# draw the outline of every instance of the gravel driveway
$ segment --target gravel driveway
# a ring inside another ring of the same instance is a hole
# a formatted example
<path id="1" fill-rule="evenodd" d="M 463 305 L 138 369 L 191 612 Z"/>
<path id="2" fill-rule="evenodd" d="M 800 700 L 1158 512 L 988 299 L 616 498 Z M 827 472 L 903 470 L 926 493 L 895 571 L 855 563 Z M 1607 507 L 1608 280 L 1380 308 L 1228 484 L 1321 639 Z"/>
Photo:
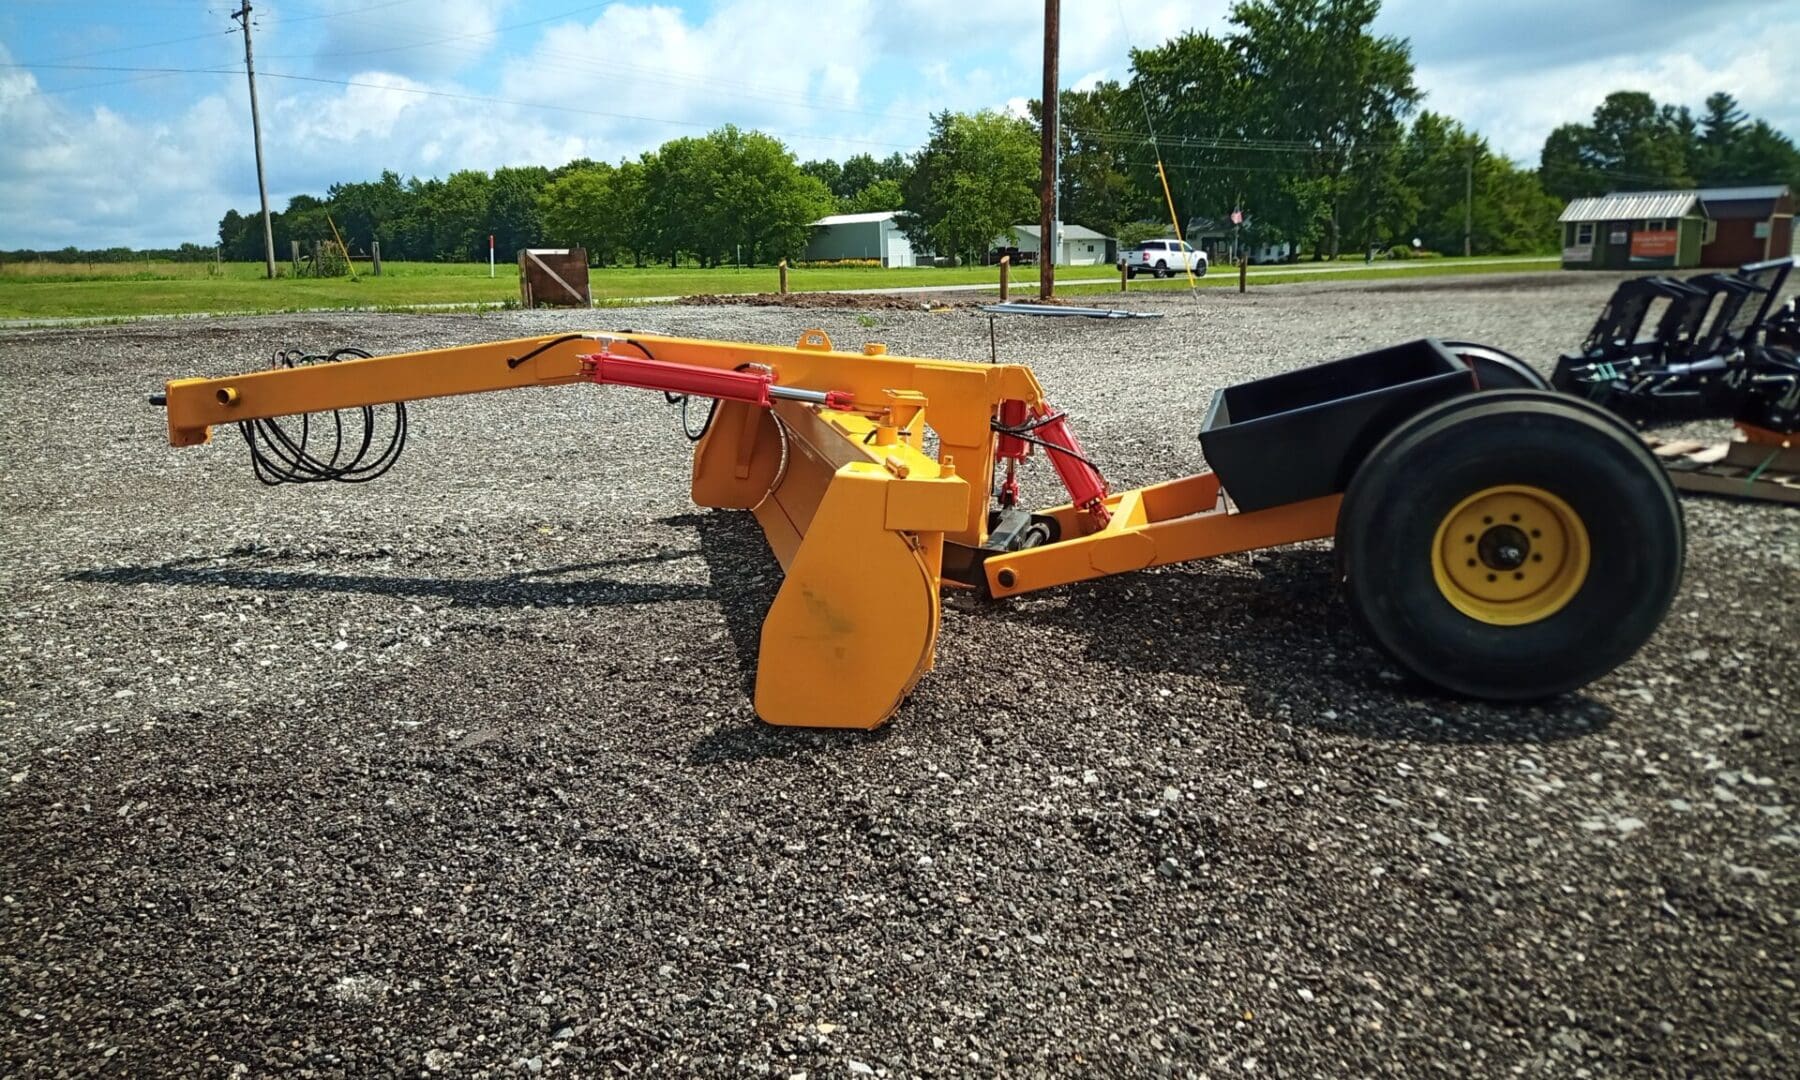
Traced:
<path id="1" fill-rule="evenodd" d="M 1664 628 L 1633 662 L 1584 692 L 1537 708 L 1494 707 L 1437 696 L 1402 678 L 1357 638 L 1332 588 L 1325 543 L 1126 576 L 995 605 L 948 602 L 936 669 L 888 727 L 870 735 L 781 731 L 757 723 L 748 696 L 758 625 L 780 575 L 748 515 L 696 511 L 686 499 L 686 444 L 658 394 L 574 387 L 416 404 L 407 454 L 376 484 L 261 488 L 233 431 L 203 449 L 172 450 L 145 395 L 169 377 L 257 368 L 280 346 L 418 349 L 586 326 L 785 343 L 819 324 L 844 347 L 879 339 L 899 354 L 985 359 L 990 322 L 967 308 L 931 313 L 661 307 L 574 314 L 277 316 L 0 334 L 0 589 L 0 1072 L 9 1075 L 944 1075 L 1403 1076 L 1796 1075 L 1800 836 L 1800 513 L 1690 497 L 1688 576 Z M 1216 386 L 1424 334 L 1482 339 L 1542 362 L 1581 339 L 1613 278 L 1522 275 L 1131 297 L 1163 320 L 1000 319 L 998 356 L 1032 364 L 1118 487 L 1168 478 L 1203 464 L 1194 432 Z M 1056 502 L 1053 476 L 1034 462 L 1027 497 Z"/>

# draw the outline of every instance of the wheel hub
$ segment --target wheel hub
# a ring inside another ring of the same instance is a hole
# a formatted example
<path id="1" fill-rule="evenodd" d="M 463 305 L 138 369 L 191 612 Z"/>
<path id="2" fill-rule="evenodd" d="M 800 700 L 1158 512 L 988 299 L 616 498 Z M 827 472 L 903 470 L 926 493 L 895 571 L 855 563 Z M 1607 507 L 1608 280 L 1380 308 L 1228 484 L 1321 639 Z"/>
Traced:
<path id="1" fill-rule="evenodd" d="M 1445 599 L 1464 614 L 1491 625 L 1521 625 L 1545 619 L 1559 611 L 1576 595 L 1586 578 L 1590 558 L 1589 539 L 1585 524 L 1564 500 L 1544 489 L 1519 484 L 1487 488 L 1460 501 L 1442 520 L 1436 534 L 1432 556 L 1434 577 Z"/>
<path id="2" fill-rule="evenodd" d="M 1502 571 L 1516 571 L 1524 564 L 1531 551 L 1530 539 L 1524 531 L 1511 524 L 1490 526 L 1477 540 L 1477 557 L 1489 568 Z"/>

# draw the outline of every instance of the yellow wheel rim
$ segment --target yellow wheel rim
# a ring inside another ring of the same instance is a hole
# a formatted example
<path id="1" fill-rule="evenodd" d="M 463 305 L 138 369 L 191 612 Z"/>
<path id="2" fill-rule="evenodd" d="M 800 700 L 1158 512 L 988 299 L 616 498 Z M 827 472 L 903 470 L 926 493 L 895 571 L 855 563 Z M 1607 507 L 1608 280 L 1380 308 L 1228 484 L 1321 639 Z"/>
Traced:
<path id="1" fill-rule="evenodd" d="M 1464 614 L 1487 624 L 1508 626 L 1528 624 L 1550 617 L 1567 605 L 1585 582 L 1591 557 L 1589 536 L 1581 519 L 1564 500 L 1540 488 L 1520 485 L 1489 487 L 1462 500 L 1441 520 L 1432 545 L 1434 578 L 1445 599 Z"/>

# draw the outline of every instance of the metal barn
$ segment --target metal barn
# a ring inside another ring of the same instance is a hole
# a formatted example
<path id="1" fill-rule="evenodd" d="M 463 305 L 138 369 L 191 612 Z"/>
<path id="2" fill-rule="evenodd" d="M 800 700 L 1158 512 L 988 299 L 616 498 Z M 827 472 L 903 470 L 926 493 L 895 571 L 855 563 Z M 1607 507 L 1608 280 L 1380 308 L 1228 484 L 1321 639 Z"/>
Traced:
<path id="1" fill-rule="evenodd" d="M 898 211 L 873 212 L 831 215 L 814 222 L 803 256 L 809 262 L 848 260 L 878 260 L 885 267 L 911 267 L 917 265 L 917 256 L 908 238 L 896 222 Z"/>

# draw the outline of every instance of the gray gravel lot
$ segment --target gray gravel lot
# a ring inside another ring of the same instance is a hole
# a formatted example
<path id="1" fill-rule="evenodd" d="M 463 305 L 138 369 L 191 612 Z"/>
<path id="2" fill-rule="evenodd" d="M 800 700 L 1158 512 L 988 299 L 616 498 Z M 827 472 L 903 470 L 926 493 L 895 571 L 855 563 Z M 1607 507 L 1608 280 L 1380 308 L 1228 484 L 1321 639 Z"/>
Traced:
<path id="1" fill-rule="evenodd" d="M 169 377 L 257 368 L 280 346 L 416 349 L 587 326 L 783 343 L 820 324 L 845 348 L 873 338 L 904 354 L 985 359 L 989 321 L 966 308 L 935 313 L 662 307 L 575 314 L 279 316 L 0 334 L 0 587 L 0 1072 L 9 1075 L 1041 1075 L 1796 1075 L 1799 888 L 1800 513 L 1690 498 L 1688 577 L 1664 628 L 1636 660 L 1583 693 L 1536 708 L 1499 708 L 1440 697 L 1400 677 L 1354 635 L 1330 582 L 1328 544 L 1119 577 L 998 605 L 948 602 L 937 668 L 888 728 L 871 735 L 773 730 L 754 720 L 748 696 L 757 629 L 780 575 L 748 515 L 695 511 L 686 499 L 686 444 L 657 394 L 575 387 L 416 404 L 410 448 L 392 474 L 370 486 L 259 487 L 234 431 L 202 449 L 172 450 L 144 395 Z M 1131 298 L 1168 316 L 1156 321 L 1001 320 L 1000 358 L 1032 364 L 1118 486 L 1165 479 L 1203 464 L 1194 432 L 1215 386 L 1424 334 L 1481 339 L 1543 362 L 1580 339 L 1613 279 L 1527 275 Z M 1034 463 L 1027 492 L 1055 502 L 1054 477 Z"/>

